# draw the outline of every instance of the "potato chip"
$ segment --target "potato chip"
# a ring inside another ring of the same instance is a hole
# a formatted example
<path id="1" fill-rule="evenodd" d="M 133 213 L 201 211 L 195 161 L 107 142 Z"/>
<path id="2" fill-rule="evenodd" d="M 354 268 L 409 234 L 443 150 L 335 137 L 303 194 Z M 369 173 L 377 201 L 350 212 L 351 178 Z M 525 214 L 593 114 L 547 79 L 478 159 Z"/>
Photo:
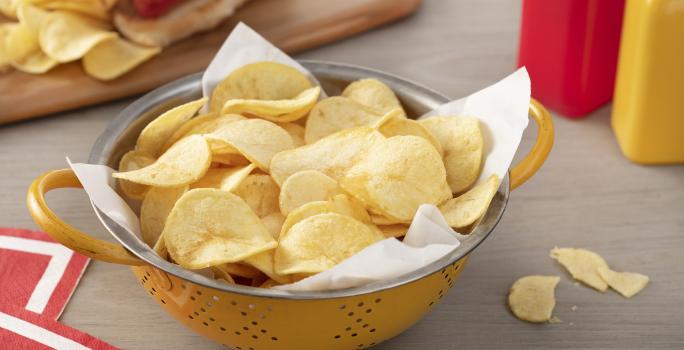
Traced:
<path id="1" fill-rule="evenodd" d="M 394 109 L 382 117 L 374 126 L 374 127 L 386 137 L 389 137 L 403 135 L 412 135 L 424 138 L 433 145 L 440 155 L 441 157 L 443 154 L 443 150 L 440 144 L 434 136 L 424 127 L 417 121 L 406 118 L 403 111 L 399 109 Z"/>
<path id="2" fill-rule="evenodd" d="M 275 239 L 278 239 L 281 230 L 285 220 L 285 216 L 278 212 L 276 212 L 267 215 L 261 218 L 262 222 Z"/>
<path id="3" fill-rule="evenodd" d="M 212 278 L 225 282 L 229 284 L 234 284 L 236 283 L 232 276 L 225 270 L 219 267 L 224 266 L 222 265 L 219 265 L 211 267 L 212 274 L 213 272 L 213 276 Z"/>
<path id="4" fill-rule="evenodd" d="M 162 149 L 166 150 L 179 140 L 184 137 L 196 134 L 207 134 L 217 130 L 221 127 L 235 121 L 247 119 L 244 117 L 236 114 L 220 115 L 217 113 L 210 113 L 198 116 L 197 116 L 189 120 L 176 130 L 171 137 L 169 137 Z"/>
<path id="5" fill-rule="evenodd" d="M 18 6 L 23 2 L 20 0 L 0 0 L 0 12 L 4 15 L 9 18 L 17 18 L 17 10 Z"/>
<path id="6" fill-rule="evenodd" d="M 381 214 L 376 214 L 371 211 L 370 214 L 371 222 L 378 226 L 383 225 L 393 225 L 402 223 L 399 220 L 387 217 Z"/>
<path id="7" fill-rule="evenodd" d="M 385 237 L 394 237 L 396 238 L 405 236 L 408 231 L 409 226 L 407 225 L 399 224 L 396 224 L 392 225 L 377 225 L 378 229 L 382 232 Z"/>
<path id="8" fill-rule="evenodd" d="M 311 111 L 307 119 L 305 131 L 305 142 L 311 144 L 327 136 L 346 129 L 362 126 L 368 126 L 372 125 L 382 117 L 382 112 L 374 110 L 348 98 L 338 96 L 334 96 L 322 100 L 315 105 Z"/>
<path id="9" fill-rule="evenodd" d="M 118 34 L 111 30 L 111 26 L 107 22 L 99 21 L 93 18 L 71 12 L 59 11 L 49 12 L 47 17 L 44 19 L 40 28 L 39 39 L 40 47 L 47 56 L 59 62 L 69 62 L 82 58 L 89 51 L 99 43 L 108 39 L 117 38 Z"/>
<path id="10" fill-rule="evenodd" d="M 143 129 L 138 137 L 136 144 L 136 150 L 154 157 L 159 156 L 163 146 L 169 137 L 198 111 L 206 102 L 207 98 L 203 98 L 189 102 L 173 108 L 163 113 L 152 121 Z"/>
<path id="11" fill-rule="evenodd" d="M 500 180 L 497 175 L 493 174 L 485 181 L 477 185 L 458 197 L 451 199 L 439 206 L 439 208 L 449 225 L 454 228 L 464 228 L 478 220 L 486 213 L 493 198 L 496 194 L 500 184 Z"/>
<path id="12" fill-rule="evenodd" d="M 0 72 L 1 72 L 8 68 L 11 62 L 10 52 L 6 48 L 6 44 L 5 46 L 6 39 L 9 35 L 10 31 L 11 31 L 19 24 L 13 23 L 0 23 Z"/>
<path id="13" fill-rule="evenodd" d="M 216 86 L 212 94 L 210 102 L 210 111 L 220 111 L 227 100 L 237 99 L 280 100 L 293 98 L 312 86 L 308 78 L 295 68 L 276 62 L 258 62 L 248 64 L 234 71 Z"/>
<path id="14" fill-rule="evenodd" d="M 399 101 L 395 94 L 387 85 L 376 79 L 361 79 L 349 84 L 342 93 L 342 96 L 346 97 L 366 106 L 370 107 L 383 113 L 386 113 L 396 108 L 401 109 L 403 115 L 405 114 Z"/>
<path id="15" fill-rule="evenodd" d="M 146 167 L 155 162 L 155 159 L 139 152 L 135 151 L 130 151 L 123 155 L 119 163 L 118 170 L 121 172 L 126 172 L 135 170 Z M 139 184 L 125 180 L 120 179 L 118 182 L 121 190 L 126 197 L 136 200 L 143 200 L 144 197 L 149 187 L 148 186 Z"/>
<path id="16" fill-rule="evenodd" d="M 237 195 L 244 199 L 249 206 L 259 217 L 263 217 L 273 213 L 279 212 L 278 202 L 279 190 L 278 186 L 268 174 L 252 174 L 245 178 L 233 192 Z"/>
<path id="17" fill-rule="evenodd" d="M 73 0 L 24 0 L 33 3 L 42 8 L 52 10 L 58 10 L 74 12 L 103 20 L 109 20 L 109 10 L 114 2 L 112 1 L 88 0 L 81 0 L 77 1 Z"/>
<path id="18" fill-rule="evenodd" d="M 267 280 L 258 287 L 261 288 L 271 288 L 281 284 L 272 279 L 269 279 Z"/>
<path id="19" fill-rule="evenodd" d="M 601 277 L 598 272 L 599 268 L 609 269 L 608 265 L 602 257 L 595 253 L 586 249 L 564 248 L 560 248 L 556 247 L 550 251 L 550 256 L 557 261 L 571 274 L 574 279 L 584 283 L 589 286 L 604 293 L 609 286 Z"/>
<path id="20" fill-rule="evenodd" d="M 248 176 L 256 167 L 252 164 L 246 166 L 227 168 L 219 168 L 209 169 L 203 177 L 190 185 L 190 189 L 199 188 L 215 188 L 230 192 L 235 190 Z"/>
<path id="21" fill-rule="evenodd" d="M 361 204 L 344 194 L 332 196 L 329 201 L 315 201 L 304 204 L 291 212 L 286 218 L 281 228 L 280 235 L 285 234 L 292 226 L 308 217 L 324 213 L 335 213 L 351 217 L 367 225 L 376 231 L 375 227 L 371 222 L 368 214 Z"/>
<path id="22" fill-rule="evenodd" d="M 20 23 L 28 29 L 36 40 L 37 41 L 41 24 L 48 14 L 48 12 L 42 9 L 32 5 L 26 3 L 22 3 L 17 9 L 17 17 Z"/>
<path id="23" fill-rule="evenodd" d="M 287 178 L 282 186 L 279 197 L 279 204 L 280 210 L 283 215 L 287 215 L 293 210 L 308 202 L 317 201 L 326 201 L 332 196 L 341 192 L 341 190 L 335 180 L 324 174 L 315 170 L 305 170 L 294 174 Z"/>
<path id="24" fill-rule="evenodd" d="M 294 147 L 299 147 L 305 144 L 304 138 L 305 130 L 303 126 L 294 123 L 287 122 L 277 124 L 286 131 L 288 132 L 292 139 Z"/>
<path id="25" fill-rule="evenodd" d="M 225 191 L 214 189 L 195 189 L 187 192 L 179 199 L 168 217 L 164 230 L 162 234 L 169 254 L 178 264 L 185 268 L 196 269 L 227 263 L 240 261 L 259 253 L 276 247 L 277 243 L 256 215 L 240 197 Z"/>
<path id="26" fill-rule="evenodd" d="M 164 187 L 185 185 L 196 181 L 203 177 L 211 163 L 211 152 L 207 143 L 202 136 L 197 135 L 193 135 L 178 142 L 153 163 L 146 167 L 136 170 L 124 172 L 119 172 L 112 174 L 116 178 L 127 180 L 141 184 Z"/>
<path id="27" fill-rule="evenodd" d="M 37 38 L 28 26 L 23 24 L 10 26 L 7 31 L 4 43 L 4 54 L 6 58 L 14 68 L 23 72 L 33 74 L 40 74 L 48 71 L 59 64 L 58 62 L 45 55 L 41 50 Z"/>
<path id="28" fill-rule="evenodd" d="M 229 153 L 225 154 L 216 154 L 212 155 L 212 161 L 222 165 L 233 167 L 234 166 L 242 166 L 251 164 L 249 160 L 240 154 L 232 154 Z"/>
<path id="29" fill-rule="evenodd" d="M 508 303 L 511 310 L 517 318 L 524 321 L 538 323 L 550 321 L 555 305 L 555 297 L 554 292 L 556 286 L 561 279 L 556 276 L 545 276 L 534 275 L 523 277 L 517 280 L 511 287 L 508 298 Z"/>
<path id="30" fill-rule="evenodd" d="M 289 99 L 273 100 L 247 99 L 233 99 L 226 101 L 221 110 L 223 114 L 242 114 L 250 116 L 254 116 L 276 122 L 290 122 L 302 118 L 311 110 L 318 99 L 321 91 L 320 87 L 316 86 L 305 90 L 293 98 Z"/>
<path id="31" fill-rule="evenodd" d="M 223 274 L 227 274 L 233 276 L 237 276 L 247 278 L 254 278 L 261 274 L 259 270 L 251 266 L 241 263 L 225 263 L 213 267 L 214 270 L 219 270 Z"/>
<path id="32" fill-rule="evenodd" d="M 382 234 L 372 230 L 366 225 L 348 216 L 332 213 L 324 213 L 305 218 L 290 228 L 285 234 L 280 236 L 278 246 L 275 252 L 275 271 L 282 275 L 294 273 L 317 273 L 330 268 L 360 251 L 364 248 L 384 238 Z"/>
<path id="33" fill-rule="evenodd" d="M 265 274 L 270 278 L 282 284 L 287 284 L 292 282 L 289 276 L 279 274 L 275 272 L 274 267 L 274 257 L 275 251 L 276 250 L 272 249 L 249 257 L 244 261 L 253 266 Z"/>
<path id="34" fill-rule="evenodd" d="M 622 272 L 617 272 L 605 267 L 599 267 L 597 271 L 599 275 L 610 287 L 618 292 L 626 298 L 630 298 L 640 292 L 649 282 L 649 277 L 638 273 Z"/>
<path id="35" fill-rule="evenodd" d="M 447 181 L 453 193 L 461 193 L 473 185 L 479 176 L 483 155 L 484 142 L 478 119 L 469 117 L 437 116 L 419 121 L 437 140 L 441 145 L 444 152 L 444 163 L 447 170 Z"/>
<path id="36" fill-rule="evenodd" d="M 101 41 L 97 44 L 83 56 L 82 62 L 85 72 L 92 77 L 104 81 L 112 80 L 121 76 L 156 55 L 161 51 L 161 47 L 142 46 L 127 40 L 115 37 Z"/>
<path id="37" fill-rule="evenodd" d="M 177 200 L 188 190 L 188 185 L 183 186 L 171 187 L 152 187 L 147 192 L 142 202 L 140 210 L 140 227 L 142 232 L 143 240 L 151 247 L 155 245 L 164 228 L 167 218 Z"/>
<path id="38" fill-rule="evenodd" d="M 223 139 L 226 144 L 235 148 L 258 167 L 264 171 L 268 171 L 271 160 L 276 153 L 294 148 L 292 140 L 287 132 L 275 124 L 266 120 L 256 119 L 249 119 L 234 122 L 224 126 L 210 135 Z"/>
<path id="39" fill-rule="evenodd" d="M 451 192 L 446 181 L 446 172 L 440 156 L 433 146 L 422 137 L 410 136 L 397 136 L 383 140 L 372 146 L 356 164 L 352 166 L 346 174 L 340 181 L 340 186 L 373 210 L 386 216 L 407 223 L 411 222 L 416 211 L 421 204 L 432 204 L 437 205 L 451 198 Z"/>
<path id="40" fill-rule="evenodd" d="M 317 170 L 338 181 L 355 162 L 361 152 L 385 138 L 380 133 L 370 127 L 359 127 L 342 131 L 324 138 L 312 144 L 276 154 L 273 158 L 271 164 L 271 175 L 278 184 L 283 184 L 288 177 L 297 172 L 305 170 Z"/>

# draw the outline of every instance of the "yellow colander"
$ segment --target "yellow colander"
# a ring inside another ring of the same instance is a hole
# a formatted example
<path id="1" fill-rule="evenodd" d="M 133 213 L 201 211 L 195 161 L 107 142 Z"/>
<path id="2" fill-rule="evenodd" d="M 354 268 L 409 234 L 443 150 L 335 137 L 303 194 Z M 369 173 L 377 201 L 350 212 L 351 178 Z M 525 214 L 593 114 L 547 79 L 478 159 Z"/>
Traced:
<path id="1" fill-rule="evenodd" d="M 291 292 L 225 284 L 181 268 L 160 258 L 136 236 L 117 224 L 93 206 L 102 223 L 120 244 L 116 244 L 96 239 L 65 223 L 50 210 L 44 198 L 45 192 L 60 188 L 80 188 L 81 184 L 71 170 L 65 169 L 48 172 L 34 181 L 28 192 L 28 208 L 37 224 L 63 245 L 94 259 L 130 266 L 142 286 L 159 305 L 180 322 L 201 335 L 232 348 L 242 350 L 287 349 L 360 349 L 370 347 L 397 335 L 412 325 L 435 306 L 453 286 L 467 260 L 468 254 L 491 233 L 504 212 L 510 189 L 520 186 L 537 171 L 547 157 L 553 142 L 553 128 L 549 113 L 533 99 L 530 105 L 530 114 L 537 123 L 537 140 L 531 151 L 504 179 L 483 220 L 455 251 L 428 266 L 394 279 L 342 290 L 319 292 Z M 195 74 L 162 87 L 142 97 L 122 112 L 102 134 L 91 151 L 89 163 L 115 167 L 122 155 L 133 147 L 138 134 L 146 124 L 163 110 L 197 98 L 201 93 L 201 74 Z M 361 67 L 316 61 L 302 61 L 303 65 L 313 73 L 329 93 L 336 94 L 352 80 L 373 77 L 383 80 L 397 93 L 409 115 L 420 115 L 448 101 L 443 95 L 401 78 Z"/>

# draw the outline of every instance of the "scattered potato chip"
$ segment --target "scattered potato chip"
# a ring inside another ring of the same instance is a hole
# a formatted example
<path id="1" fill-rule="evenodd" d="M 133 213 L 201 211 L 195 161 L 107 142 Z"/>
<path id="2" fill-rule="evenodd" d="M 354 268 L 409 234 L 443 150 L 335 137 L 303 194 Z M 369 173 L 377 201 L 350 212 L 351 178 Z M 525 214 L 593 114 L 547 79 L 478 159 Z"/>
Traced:
<path id="1" fill-rule="evenodd" d="M 242 114 L 254 116 L 276 122 L 290 122 L 302 118 L 311 110 L 318 99 L 321 91 L 320 87 L 316 86 L 305 90 L 293 98 L 289 99 L 271 100 L 247 99 L 233 99 L 226 101 L 221 110 L 223 114 Z"/>
<path id="2" fill-rule="evenodd" d="M 410 223 L 420 205 L 427 203 L 437 205 L 451 198 L 451 192 L 446 181 L 446 172 L 440 156 L 432 145 L 422 138 L 414 136 L 396 136 L 381 141 L 371 147 L 357 163 L 351 167 L 344 177 L 340 181 L 340 186 L 373 210 L 401 222 Z"/>
<path id="3" fill-rule="evenodd" d="M 395 224 L 393 225 L 379 225 L 377 226 L 379 230 L 383 233 L 385 237 L 394 237 L 396 238 L 405 236 L 408 231 L 409 226 L 407 225 L 399 224 Z"/>
<path id="4" fill-rule="evenodd" d="M 387 113 L 396 108 L 401 109 L 403 115 L 405 114 L 399 101 L 395 94 L 387 85 L 376 79 L 362 79 L 354 82 L 347 86 L 342 93 L 342 96 L 346 97 L 366 106 L 370 107 L 383 113 Z"/>
<path id="5" fill-rule="evenodd" d="M 6 48 L 5 42 L 10 32 L 19 24 L 13 23 L 0 23 L 0 72 L 1 72 L 8 68 L 11 62 L 10 53 Z"/>
<path id="6" fill-rule="evenodd" d="M 406 118 L 403 111 L 399 109 L 394 109 L 382 117 L 374 126 L 380 132 L 386 137 L 388 137 L 403 135 L 412 135 L 424 138 L 433 145 L 440 155 L 441 157 L 444 153 L 440 144 L 434 136 L 423 126 L 417 121 Z"/>
<path id="7" fill-rule="evenodd" d="M 83 56 L 82 60 L 83 68 L 88 75 L 100 80 L 107 81 L 115 79 L 128 72 L 159 53 L 162 49 L 159 47 L 153 47 L 143 46 L 118 37 L 114 37 L 102 41 L 95 45 Z"/>
<path id="8" fill-rule="evenodd" d="M 458 197 L 451 199 L 439 206 L 439 208 L 449 225 L 454 228 L 464 228 L 478 220 L 486 213 L 493 198 L 495 196 L 500 184 L 500 180 L 497 175 L 493 174 L 485 181 L 477 185 Z"/>
<path id="9" fill-rule="evenodd" d="M 251 256 L 276 247 L 277 243 L 257 216 L 241 198 L 231 193 L 215 189 L 195 189 L 187 192 L 179 199 L 169 215 L 162 235 L 165 241 L 166 247 L 171 257 L 180 265 L 186 268 L 195 269 L 218 265 L 225 263 L 241 261 Z"/>
<path id="10" fill-rule="evenodd" d="M 245 264 L 239 263 L 227 263 L 214 266 L 214 270 L 219 270 L 223 274 L 227 274 L 233 276 L 237 276 L 247 278 L 254 278 L 261 274 L 259 270 L 251 266 Z"/>
<path id="11" fill-rule="evenodd" d="M 295 209 L 306 203 L 314 201 L 326 201 L 332 196 L 341 192 L 341 190 L 335 180 L 324 174 L 315 170 L 305 170 L 296 173 L 287 178 L 282 186 L 279 197 L 279 204 L 280 210 L 283 215 L 287 215 Z"/>
<path id="12" fill-rule="evenodd" d="M 582 282 L 598 291 L 605 292 L 609 285 L 601 277 L 598 272 L 599 268 L 609 269 L 608 265 L 601 256 L 591 251 L 585 249 L 567 248 L 557 248 L 551 249 L 550 256 L 554 259 L 558 261 L 572 276 L 576 280 Z"/>
<path id="13" fill-rule="evenodd" d="M 275 124 L 266 120 L 256 119 L 248 119 L 229 123 L 211 134 L 223 140 L 228 144 L 236 149 L 258 167 L 264 171 L 268 171 L 271 160 L 276 153 L 294 148 L 291 138 L 287 132 Z"/>
<path id="14" fill-rule="evenodd" d="M 54 11 L 49 13 L 43 21 L 40 28 L 39 39 L 40 47 L 47 56 L 59 62 L 68 62 L 76 60 L 83 57 L 89 51 L 99 43 L 108 39 L 117 38 L 117 33 L 111 30 L 111 26 L 106 22 L 97 20 L 91 17 L 77 14 L 72 12 L 58 11 Z"/>
<path id="15" fill-rule="evenodd" d="M 168 216 L 177 200 L 188 190 L 188 186 L 179 186 L 175 187 L 154 187 L 150 188 L 145 195 L 140 208 L 140 226 L 142 233 L 143 239 L 149 246 L 154 246 L 158 240 L 163 230 Z"/>
<path id="16" fill-rule="evenodd" d="M 228 166 L 242 166 L 251 164 L 249 160 L 240 154 L 232 154 L 229 153 L 225 154 L 216 154 L 212 155 L 212 162 L 216 162 L 216 163 Z"/>
<path id="17" fill-rule="evenodd" d="M 315 105 L 311 111 L 307 119 L 304 138 L 306 143 L 313 143 L 325 137 L 346 129 L 362 126 L 368 126 L 372 125 L 382 117 L 382 112 L 374 110 L 348 98 L 339 96 L 334 96 L 322 100 Z"/>
<path id="18" fill-rule="evenodd" d="M 279 190 L 278 186 L 268 174 L 253 174 L 246 177 L 233 192 L 237 195 L 244 199 L 249 206 L 259 217 L 263 217 L 273 213 L 279 212 L 278 202 Z"/>
<path id="19" fill-rule="evenodd" d="M 453 193 L 460 193 L 471 187 L 479 177 L 480 169 L 482 163 L 484 142 L 478 119 L 469 117 L 437 116 L 424 119 L 419 122 L 434 136 L 441 145 L 444 152 L 444 163 L 447 170 L 447 181 Z"/>
<path id="20" fill-rule="evenodd" d="M 218 130 L 219 128 L 232 122 L 246 119 L 242 116 L 233 114 L 224 115 L 220 115 L 214 112 L 194 117 L 186 122 L 174 132 L 172 136 L 168 138 L 162 150 L 166 150 L 179 140 L 184 137 L 196 134 L 206 134 Z"/>
<path id="21" fill-rule="evenodd" d="M 283 225 L 285 220 L 285 216 L 278 212 L 274 212 L 263 217 L 261 219 L 263 223 L 274 238 L 274 239 L 278 239 Z"/>
<path id="22" fill-rule="evenodd" d="M 325 271 L 368 246 L 385 238 L 381 233 L 373 231 L 366 225 L 348 216 L 332 213 L 324 213 L 305 218 L 290 228 L 285 234 L 280 236 L 278 246 L 275 252 L 275 271 L 280 274 L 303 273 L 314 273 Z"/>
<path id="23" fill-rule="evenodd" d="M 141 184 L 164 187 L 185 185 L 196 181 L 203 177 L 211 163 L 211 152 L 207 143 L 202 136 L 197 135 L 193 135 L 178 142 L 153 163 L 146 167 L 131 171 L 114 173 L 113 177 L 126 180 Z"/>
<path id="24" fill-rule="evenodd" d="M 317 170 L 338 181 L 355 162 L 361 152 L 366 150 L 374 144 L 384 139 L 383 135 L 370 127 L 359 127 L 342 131 L 326 137 L 312 144 L 276 154 L 271 161 L 271 175 L 277 183 L 282 185 L 287 178 L 297 172 L 305 170 Z"/>
<path id="25" fill-rule="evenodd" d="M 28 26 L 23 24 L 14 25 L 9 28 L 4 41 L 4 49 L 7 59 L 14 68 L 23 72 L 33 74 L 38 74 L 46 72 L 56 66 L 58 62 L 45 55 L 41 50 L 37 39 Z"/>
<path id="26" fill-rule="evenodd" d="M 282 128 L 291 136 L 293 143 L 294 147 L 299 147 L 305 144 L 304 137 L 305 131 L 304 127 L 298 124 L 288 122 L 284 123 L 277 124 Z"/>
<path id="27" fill-rule="evenodd" d="M 542 276 L 534 275 L 520 278 L 511 287 L 508 298 L 508 303 L 511 310 L 517 318 L 524 321 L 538 323 L 550 321 L 555 304 L 555 297 L 554 292 L 556 286 L 561 279 L 556 276 Z"/>
<path id="28" fill-rule="evenodd" d="M 210 111 L 220 111 L 227 100 L 236 99 L 280 100 L 293 98 L 312 86 L 308 78 L 295 68 L 276 62 L 258 62 L 256 63 L 248 64 L 234 71 L 214 88 L 210 102 Z"/>
<path id="29" fill-rule="evenodd" d="M 326 201 L 315 201 L 307 203 L 299 207 L 286 216 L 285 220 L 281 228 L 280 235 L 284 235 L 292 226 L 308 217 L 324 213 L 335 213 L 351 217 L 369 226 L 372 230 L 376 230 L 363 206 L 359 203 L 346 195 L 340 194 L 333 197 Z"/>
<path id="30" fill-rule="evenodd" d="M 27 3 L 22 3 L 17 9 L 17 17 L 21 25 L 25 26 L 37 40 L 41 24 L 48 14 L 48 12 L 42 9 Z"/>
<path id="31" fill-rule="evenodd" d="M 599 267 L 597 271 L 599 275 L 610 287 L 618 292 L 626 298 L 630 298 L 640 292 L 649 282 L 649 277 L 638 273 L 624 272 L 617 272 L 605 267 Z"/>
<path id="32" fill-rule="evenodd" d="M 115 2 L 113 1 L 87 0 L 23 0 L 26 1 L 31 2 L 42 8 L 50 10 L 72 11 L 81 14 L 103 20 L 109 20 L 109 10 Z"/>
<path id="33" fill-rule="evenodd" d="M 119 167 L 118 168 L 120 172 L 126 172 L 140 169 L 148 166 L 155 162 L 155 159 L 151 157 L 136 151 L 130 151 L 123 155 L 119 163 Z M 143 200 L 144 197 L 149 187 L 145 185 L 139 184 L 125 180 L 120 179 L 118 182 L 121 190 L 126 197 L 136 200 Z"/>
<path id="34" fill-rule="evenodd" d="M 203 107 L 207 100 L 205 97 L 197 100 L 189 102 L 173 108 L 163 113 L 148 124 L 141 132 L 136 143 L 136 150 L 154 157 L 159 156 L 163 146 L 169 137 L 196 113 L 199 109 Z"/>
<path id="35" fill-rule="evenodd" d="M 230 192 L 238 188 L 241 184 L 256 167 L 252 164 L 246 166 L 227 168 L 219 168 L 209 169 L 203 177 L 190 185 L 190 189 L 199 188 L 215 188 Z"/>

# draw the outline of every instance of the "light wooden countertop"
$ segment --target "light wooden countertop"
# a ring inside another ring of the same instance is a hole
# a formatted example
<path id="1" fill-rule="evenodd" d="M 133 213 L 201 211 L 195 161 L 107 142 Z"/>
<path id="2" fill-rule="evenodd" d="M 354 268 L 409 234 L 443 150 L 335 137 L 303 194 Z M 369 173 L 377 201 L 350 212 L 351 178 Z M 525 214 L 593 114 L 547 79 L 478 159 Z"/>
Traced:
<path id="1" fill-rule="evenodd" d="M 454 288 L 434 311 L 405 333 L 377 347 L 381 349 L 602 348 L 684 348 L 684 166 L 643 167 L 631 163 L 621 155 L 609 125 L 610 107 L 603 107 L 585 120 L 573 121 L 555 116 L 557 138 L 549 160 L 537 175 L 512 194 L 507 211 L 495 232 L 474 254 Z M 297 56 L 301 58 L 324 59 L 364 65 L 407 77 L 454 97 L 462 97 L 511 73 L 515 67 L 521 1 L 462 0 L 458 1 L 427 0 L 415 16 L 377 30 Z M 125 349 L 219 349 L 219 345 L 197 336 L 166 315 L 143 290 L 126 267 L 92 261 L 60 321 Z M 64 155 L 84 162 L 94 141 L 113 117 L 134 99 L 129 99 L 28 122 L 0 127 L 0 226 L 36 229 L 25 208 L 25 192 L 32 179 L 46 170 L 65 167 Z M 585 247 L 602 254 L 614 269 L 644 273 L 653 281 L 642 293 L 628 301 L 612 291 L 602 294 L 575 284 L 547 254 L 555 246 Z M 526 274 L 555 274 L 563 277 L 556 291 L 557 303 L 554 313 L 564 322 L 558 324 L 532 325 L 517 320 L 508 312 L 505 302 L 508 288 L 515 279 Z M 57 213 L 82 230 L 100 237 L 107 237 L 81 191 L 67 190 L 48 196 Z M 524 137 L 522 151 L 529 149 L 536 130 L 531 126 Z"/>

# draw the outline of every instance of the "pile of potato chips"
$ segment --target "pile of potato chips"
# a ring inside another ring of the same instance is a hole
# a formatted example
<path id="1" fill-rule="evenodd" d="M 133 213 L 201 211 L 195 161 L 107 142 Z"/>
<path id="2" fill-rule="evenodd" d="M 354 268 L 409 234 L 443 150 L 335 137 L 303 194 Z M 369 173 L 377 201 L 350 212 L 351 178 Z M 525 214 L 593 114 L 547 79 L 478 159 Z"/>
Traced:
<path id="1" fill-rule="evenodd" d="M 387 237 L 404 237 L 419 206 L 426 203 L 438 206 L 451 226 L 465 234 L 483 216 L 501 181 L 495 175 L 476 185 L 483 159 L 483 140 L 478 118 L 439 116 L 420 121 L 409 119 L 392 89 L 376 79 L 364 79 L 351 83 L 340 95 L 319 100 L 320 90 L 301 72 L 289 66 L 273 62 L 258 62 L 240 67 L 217 85 L 209 101 L 205 98 L 173 108 L 149 123 L 140 134 L 135 149 L 123 155 L 116 174 L 122 192 L 131 199 L 142 200 L 140 215 L 143 238 L 159 255 L 188 269 L 211 269 L 216 278 L 227 282 L 267 287 L 289 283 L 329 269 L 368 246 Z M 195 116 L 208 101 L 208 113 Z"/>
<path id="2" fill-rule="evenodd" d="M 109 11 L 116 1 L 112 0 L 0 0 L 0 10 L 6 17 L 17 18 L 17 22 L 0 23 L 0 71 L 9 67 L 28 73 L 41 74 L 46 72 L 62 63 L 80 60 L 86 73 L 94 78 L 105 81 L 117 78 L 160 52 L 160 48 L 139 45 L 121 37 L 112 27 Z"/>

